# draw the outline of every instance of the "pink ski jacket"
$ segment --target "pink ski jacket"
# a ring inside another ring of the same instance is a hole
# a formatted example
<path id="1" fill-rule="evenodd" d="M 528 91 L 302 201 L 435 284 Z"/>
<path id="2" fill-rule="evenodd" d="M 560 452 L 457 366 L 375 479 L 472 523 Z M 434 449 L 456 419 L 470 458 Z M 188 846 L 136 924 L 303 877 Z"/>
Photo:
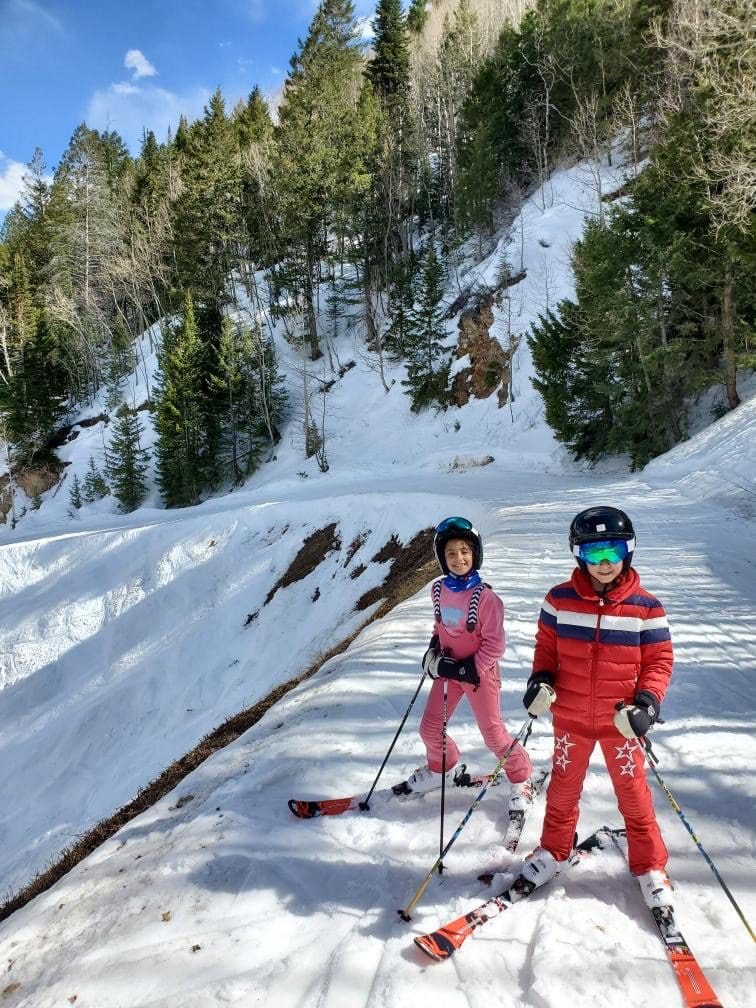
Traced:
<path id="1" fill-rule="evenodd" d="M 441 582 L 438 609 L 441 619 L 435 619 L 433 632 L 438 634 L 441 650 L 458 661 L 474 655 L 476 669 L 480 678 L 491 675 L 499 678 L 498 662 L 505 652 L 504 606 L 502 601 L 490 587 L 482 586 L 477 607 L 477 613 L 471 613 L 471 602 L 476 589 L 471 588 L 461 592 L 453 592 Z M 476 616 L 475 625 L 472 631 L 468 630 L 468 619 L 471 615 Z M 439 590 L 435 582 L 432 595 Z"/>

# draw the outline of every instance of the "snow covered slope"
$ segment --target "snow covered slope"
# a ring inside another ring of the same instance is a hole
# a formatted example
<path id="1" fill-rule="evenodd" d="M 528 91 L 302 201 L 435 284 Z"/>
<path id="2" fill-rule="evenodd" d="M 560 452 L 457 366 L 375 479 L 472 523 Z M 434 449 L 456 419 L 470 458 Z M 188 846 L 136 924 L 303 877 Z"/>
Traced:
<path id="1" fill-rule="evenodd" d="M 432 797 L 373 814 L 303 822 L 290 816 L 285 800 L 367 790 L 417 681 L 418 661 L 427 637 L 430 601 L 421 593 L 363 632 L 354 645 L 280 703 L 241 739 L 206 762 L 172 794 L 125 828 L 53 888 L 0 927 L 0 963 L 11 964 L 4 980 L 19 985 L 6 999 L 15 1008 L 51 1008 L 70 1000 L 99 1008 L 189 1008 L 254 1003 L 301 1008 L 407 1008 L 429 998 L 440 1008 L 482 1003 L 562 1008 L 566 991 L 577 1006 L 680 1003 L 662 947 L 620 858 L 610 851 L 586 863 L 569 877 L 479 931 L 449 965 L 430 965 L 412 947 L 411 936 L 452 918 L 485 898 L 474 876 L 487 864 L 508 864 L 499 843 L 506 823 L 506 789 L 490 792 L 447 858 L 448 874 L 432 882 L 408 927 L 395 912 L 408 902 L 438 852 L 438 807 Z M 754 919 L 754 699 L 752 659 L 756 645 L 756 581 L 752 559 L 743 554 L 744 522 L 722 510 L 634 480 L 603 484 L 495 471 L 490 469 L 451 478 L 486 518 L 486 573 L 507 601 L 508 651 L 502 702 L 512 729 L 522 722 L 520 698 L 531 652 L 533 626 L 542 592 L 570 568 L 564 529 L 575 510 L 598 499 L 625 503 L 639 527 L 638 564 L 649 587 L 663 598 L 671 615 L 677 654 L 676 673 L 665 708 L 666 724 L 654 731 L 661 771 L 746 912 Z M 657 810 L 670 851 L 680 923 L 726 1007 L 751 1005 L 755 981 L 751 941 L 670 806 L 656 792 Z M 586 782 L 580 832 L 619 822 L 607 775 L 597 758 Z M 451 728 L 471 768 L 486 769 L 492 764 L 464 707 Z M 413 717 L 386 773 L 398 780 L 423 759 Z M 453 791 L 448 798 L 448 837 L 471 801 L 469 792 Z M 549 725 L 539 723 L 530 746 L 537 763 L 550 755 Z M 527 825 L 524 849 L 537 842 L 541 808 Z M 448 510 L 448 499 L 437 498 L 435 512 Z"/>
<path id="2" fill-rule="evenodd" d="M 468 514 L 486 537 L 485 576 L 506 599 L 508 644 L 502 702 L 510 728 L 519 728 L 535 623 L 542 594 L 571 568 L 565 533 L 574 512 L 601 500 L 627 507 L 638 528 L 637 562 L 647 587 L 661 596 L 670 614 L 677 655 L 676 672 L 656 739 L 661 771 L 752 921 L 756 915 L 753 887 L 756 609 L 755 529 L 748 488 L 756 483 L 752 400 L 634 478 L 582 473 L 569 466 L 544 424 L 525 343 L 517 351 L 513 412 L 485 399 L 447 416 L 412 416 L 397 384 L 385 395 L 357 336 L 343 335 L 338 354 L 358 362 L 333 389 L 328 474 L 304 462 L 294 422 L 285 432 L 276 462 L 263 467 L 244 489 L 177 513 L 147 505 L 131 516 L 116 515 L 108 499 L 69 517 L 62 492 L 5 534 L 0 560 L 0 878 L 14 889 L 94 821 L 116 808 L 210 728 L 308 666 L 317 654 L 360 625 L 353 602 L 384 577 L 385 567 L 370 560 L 393 533 L 404 541 L 448 513 Z M 369 787 L 417 681 L 431 617 L 424 591 L 364 631 L 350 649 L 285 698 L 240 740 L 203 764 L 171 795 L 128 825 L 59 883 L 0 926 L 0 1004 L 28 1008 L 73 1004 L 101 1008 L 205 1008 L 229 1004 L 338 1008 L 402 1008 L 431 998 L 438 1008 L 493 1003 L 531 1008 L 563 1008 L 566 983 L 575 1006 L 678 1005 L 675 983 L 634 884 L 611 851 L 483 930 L 445 967 L 421 962 L 410 937 L 479 903 L 478 870 L 506 860 L 499 842 L 507 819 L 505 788 L 489 794 L 447 859 L 448 873 L 429 887 L 409 928 L 394 912 L 411 897 L 438 852 L 438 810 L 432 798 L 369 815 L 301 822 L 288 813 L 287 798 L 344 795 Z M 656 797 L 676 881 L 681 924 L 727 1008 L 754 1003 L 753 945 L 668 803 Z M 522 210 L 526 279 L 513 293 L 519 333 L 549 304 L 571 292 L 566 260 L 592 195 L 579 167 L 554 177 L 544 210 L 538 193 Z M 264 600 L 309 533 L 336 521 L 341 542 L 309 576 Z M 619 822 L 607 776 L 598 760 L 587 782 L 580 833 Z M 417 729 L 419 702 L 385 774 L 392 783 L 423 760 Z M 470 768 L 486 770 L 492 763 L 464 706 L 452 727 Z M 65 448 L 74 470 L 108 431 L 94 426 Z M 457 824 L 473 796 L 458 790 L 449 795 L 447 836 Z M 531 744 L 537 763 L 550 755 L 549 723 L 539 724 Z M 525 851 L 538 840 L 540 808 L 527 825 Z M 350 543 L 366 536 L 350 567 L 344 567 Z M 495 270 L 500 250 L 478 269 L 485 277 Z M 285 368 L 298 366 L 290 349 L 281 344 Z"/>
<path id="3" fill-rule="evenodd" d="M 414 417 L 398 366 L 389 375 L 390 393 L 384 392 L 360 332 L 343 333 L 332 348 L 340 363 L 357 362 L 329 392 L 327 447 L 330 471 L 321 474 L 313 458 L 305 461 L 295 401 L 274 461 L 262 466 L 244 488 L 184 511 L 163 511 L 154 484 L 146 504 L 130 516 L 116 513 L 113 497 L 71 511 L 67 494 L 75 474 L 83 481 L 91 457 L 101 467 L 112 426 L 101 422 L 75 428 L 77 436 L 59 451 L 68 468 L 63 486 L 44 494 L 40 510 L 28 510 L 15 529 L 0 527 L 0 690 L 0 761 L 19 769 L 0 780 L 0 874 L 7 888 L 15 889 L 92 824 L 115 809 L 229 715 L 305 669 L 314 658 L 361 624 L 352 611 L 356 599 L 384 577 L 377 565 L 355 581 L 343 566 L 346 550 L 357 534 L 369 536 L 356 563 L 366 563 L 393 534 L 405 542 L 445 513 L 467 509 L 467 484 L 445 474 L 473 469 L 492 456 L 499 471 L 563 472 L 566 456 L 543 421 L 543 404 L 532 386 L 529 348 L 523 338 L 515 355 L 513 406 L 499 409 L 495 395 L 439 416 L 430 410 Z M 595 199 L 581 165 L 556 174 L 545 192 L 536 193 L 484 263 L 466 266 L 460 284 L 492 283 L 505 252 L 514 268 L 525 267 L 526 278 L 510 290 L 513 333 L 523 335 L 540 311 L 572 290 L 567 256 Z M 307 534 L 338 520 L 342 546 L 313 577 L 278 594 L 254 624 L 243 630 L 245 616 L 257 610 Z M 140 407 L 156 377 L 154 333 L 148 331 L 138 345 L 140 365 L 128 381 L 127 402 Z M 301 362 L 279 329 L 276 335 L 282 366 L 296 395 Z M 605 191 L 618 184 L 622 169 L 606 167 Z M 434 495 L 462 493 L 445 504 L 422 496 L 431 487 Z M 502 309 L 497 309 L 492 332 L 504 339 Z M 104 394 L 86 412 L 96 418 L 105 409 Z M 149 445 L 153 437 L 149 412 L 140 412 Z M 449 321 L 449 342 L 456 340 L 456 318 Z M 309 605 L 316 588 L 322 593 L 317 605 Z"/>

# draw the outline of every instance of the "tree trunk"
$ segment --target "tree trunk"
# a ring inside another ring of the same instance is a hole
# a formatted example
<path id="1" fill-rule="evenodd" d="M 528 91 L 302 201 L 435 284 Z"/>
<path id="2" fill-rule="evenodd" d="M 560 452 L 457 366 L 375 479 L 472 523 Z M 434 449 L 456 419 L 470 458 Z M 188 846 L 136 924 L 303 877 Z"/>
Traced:
<path id="1" fill-rule="evenodd" d="M 317 320 L 314 303 L 313 263 L 309 243 L 306 250 L 305 306 L 307 331 L 310 347 L 310 360 L 317 361 L 322 355 L 319 345 L 317 326 Z"/>
<path id="2" fill-rule="evenodd" d="M 727 278 L 722 292 L 722 332 L 725 388 L 729 408 L 733 409 L 739 405 L 741 401 L 737 391 L 737 370 L 735 346 L 733 289 L 731 277 L 728 270 Z"/>

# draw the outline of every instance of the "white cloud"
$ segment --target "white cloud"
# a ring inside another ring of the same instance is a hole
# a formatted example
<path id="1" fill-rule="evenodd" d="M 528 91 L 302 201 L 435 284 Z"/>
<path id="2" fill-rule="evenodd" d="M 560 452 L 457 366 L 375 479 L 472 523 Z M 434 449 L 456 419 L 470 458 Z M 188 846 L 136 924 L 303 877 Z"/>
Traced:
<path id="1" fill-rule="evenodd" d="M 135 80 L 144 77 L 150 77 L 157 74 L 157 70 L 139 49 L 131 49 L 127 51 L 124 60 L 124 65 L 133 71 Z"/>
<path id="2" fill-rule="evenodd" d="M 84 118 L 91 128 L 116 130 L 124 140 L 132 153 L 137 153 L 144 130 L 152 130 L 160 143 L 166 139 L 169 127 L 175 133 L 181 114 L 191 121 L 201 115 L 211 96 L 210 90 L 198 88 L 186 93 L 178 94 L 151 84 L 138 85 L 122 82 L 111 84 L 107 89 L 96 91 L 90 99 Z"/>
<path id="3" fill-rule="evenodd" d="M 39 33 L 40 30 L 59 35 L 66 35 L 65 29 L 62 21 L 42 5 L 34 0 L 0 0 L 0 39 L 4 44 L 14 41 L 19 42 Z"/>
<path id="4" fill-rule="evenodd" d="M 28 168 L 25 164 L 9 159 L 0 151 L 0 212 L 4 212 L 10 209 L 17 201 L 21 192 L 23 176 Z"/>

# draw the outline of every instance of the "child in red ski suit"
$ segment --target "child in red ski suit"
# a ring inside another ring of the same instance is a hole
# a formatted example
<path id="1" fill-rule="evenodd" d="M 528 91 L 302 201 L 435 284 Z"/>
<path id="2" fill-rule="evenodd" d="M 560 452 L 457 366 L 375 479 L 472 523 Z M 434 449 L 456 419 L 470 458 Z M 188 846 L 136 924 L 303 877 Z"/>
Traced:
<path id="1" fill-rule="evenodd" d="M 638 878 L 649 906 L 669 905 L 671 887 L 665 869 L 668 855 L 656 818 L 644 770 L 644 751 L 640 741 L 657 719 L 672 672 L 673 650 L 664 606 L 641 586 L 639 576 L 631 564 L 636 535 L 627 514 L 612 507 L 594 507 L 575 516 L 570 531 L 570 545 L 578 563 L 570 580 L 552 588 L 543 603 L 538 622 L 532 673 L 523 703 L 533 717 L 552 709 L 555 740 L 552 778 L 548 789 L 541 844 L 525 861 L 522 873 L 538 886 L 553 877 L 571 853 L 579 814 L 579 800 L 591 752 L 600 744 L 626 828 L 630 869 Z"/>
<path id="2" fill-rule="evenodd" d="M 405 783 L 407 791 L 420 794 L 441 786 L 443 759 L 443 723 L 444 689 L 447 693 L 447 719 L 451 717 L 462 698 L 467 697 L 487 748 L 500 760 L 514 742 L 503 723 L 500 706 L 500 675 L 498 662 L 505 650 L 503 601 L 481 580 L 478 570 L 482 564 L 483 548 L 480 536 L 467 519 L 455 517 L 442 521 L 435 531 L 434 550 L 444 576 L 432 584 L 434 615 L 433 637 L 423 660 L 423 667 L 434 680 L 420 726 L 420 734 L 426 747 L 428 765 L 415 771 Z M 511 784 L 510 809 L 521 808 L 530 798 L 531 761 L 525 749 L 517 742 L 505 763 L 504 772 Z M 460 755 L 457 743 L 447 735 L 445 765 L 448 781 L 452 780 Z"/>

